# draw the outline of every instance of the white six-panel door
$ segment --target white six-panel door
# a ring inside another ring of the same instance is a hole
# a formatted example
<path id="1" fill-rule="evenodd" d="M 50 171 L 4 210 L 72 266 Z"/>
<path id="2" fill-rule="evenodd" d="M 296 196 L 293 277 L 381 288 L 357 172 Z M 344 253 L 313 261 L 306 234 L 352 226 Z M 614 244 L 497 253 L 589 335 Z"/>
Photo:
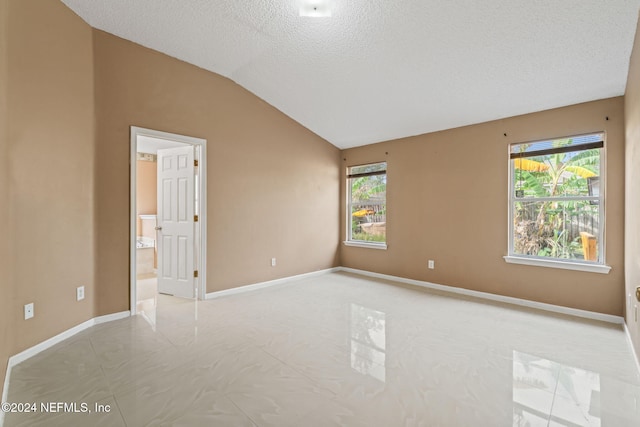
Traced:
<path id="1" fill-rule="evenodd" d="M 157 154 L 158 176 L 158 209 L 157 213 L 158 233 L 157 237 L 158 249 L 158 292 L 182 297 L 195 298 L 194 279 L 194 146 L 183 147 L 159 150 Z"/>

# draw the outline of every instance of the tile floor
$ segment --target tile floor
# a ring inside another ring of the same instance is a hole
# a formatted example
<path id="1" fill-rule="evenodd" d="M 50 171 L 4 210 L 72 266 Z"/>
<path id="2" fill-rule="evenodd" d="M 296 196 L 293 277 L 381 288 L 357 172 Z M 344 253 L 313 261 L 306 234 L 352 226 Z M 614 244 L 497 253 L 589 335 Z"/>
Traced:
<path id="1" fill-rule="evenodd" d="M 621 327 L 440 293 L 413 289 L 344 273 L 335 273 L 262 290 L 198 303 L 159 295 L 156 316 L 137 316 L 95 326 L 13 368 L 8 395 L 10 402 L 71 402 L 87 404 L 92 413 L 6 414 L 5 426 L 409 426 L 640 426 L 640 377 Z M 109 413 L 95 413 L 95 403 L 111 408 Z"/>
<path id="2" fill-rule="evenodd" d="M 156 315 L 158 304 L 158 299 L 163 297 L 157 293 L 157 277 L 155 273 L 139 275 L 138 274 L 136 288 L 136 312 L 141 315 L 152 324 L 156 325 Z M 165 305 L 172 300 L 170 299 L 165 299 Z"/>

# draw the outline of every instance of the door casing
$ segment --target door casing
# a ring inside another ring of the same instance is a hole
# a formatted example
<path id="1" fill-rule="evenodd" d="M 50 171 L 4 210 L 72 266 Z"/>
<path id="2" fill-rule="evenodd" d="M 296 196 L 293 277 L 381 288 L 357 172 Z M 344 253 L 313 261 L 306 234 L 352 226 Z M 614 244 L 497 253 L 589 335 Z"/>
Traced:
<path id="1" fill-rule="evenodd" d="M 206 140 L 204 139 L 149 129 L 131 125 L 130 130 L 130 249 L 130 307 L 131 315 L 136 314 L 136 305 L 137 301 L 136 292 L 137 285 L 136 258 L 136 240 L 137 218 L 136 207 L 137 141 L 139 135 L 193 145 L 195 149 L 195 157 L 198 161 L 198 180 L 199 184 L 197 197 L 199 201 L 198 221 L 194 236 L 195 243 L 197 248 L 194 258 L 194 269 L 198 271 L 198 275 L 196 279 L 196 299 L 203 300 L 206 295 L 206 258 L 207 214 L 206 186 L 207 182 L 206 175 Z"/>

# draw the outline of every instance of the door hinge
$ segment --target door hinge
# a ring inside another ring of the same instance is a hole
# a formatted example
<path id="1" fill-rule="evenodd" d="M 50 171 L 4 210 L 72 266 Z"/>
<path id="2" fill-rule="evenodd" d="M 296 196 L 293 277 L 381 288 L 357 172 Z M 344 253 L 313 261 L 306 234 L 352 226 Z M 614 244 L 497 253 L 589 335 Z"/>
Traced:
<path id="1" fill-rule="evenodd" d="M 194 222 L 198 222 L 199 218 L 198 215 L 194 215 Z"/>
<path id="2" fill-rule="evenodd" d="M 194 273 L 194 278 L 198 278 L 198 270 L 195 270 Z"/>
<path id="3" fill-rule="evenodd" d="M 198 160 L 196 159 L 194 159 L 194 166 L 196 166 L 197 168 L 198 164 Z"/>

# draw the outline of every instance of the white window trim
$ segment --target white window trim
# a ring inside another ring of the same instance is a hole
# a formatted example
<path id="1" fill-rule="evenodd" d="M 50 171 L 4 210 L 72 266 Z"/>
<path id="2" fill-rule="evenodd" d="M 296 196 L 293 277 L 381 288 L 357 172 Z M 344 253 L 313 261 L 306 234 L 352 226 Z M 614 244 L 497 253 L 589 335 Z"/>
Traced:
<path id="1" fill-rule="evenodd" d="M 606 131 L 595 131 L 583 135 L 599 133 L 603 135 L 604 146 L 600 150 L 600 178 L 599 201 L 601 209 L 599 209 L 599 220 L 600 227 L 598 239 L 598 243 L 602 256 L 602 261 L 596 263 L 590 262 L 582 262 L 578 260 L 566 260 L 559 258 L 546 258 L 524 255 L 514 254 L 513 247 L 513 226 L 514 186 L 514 176 L 515 172 L 514 163 L 510 157 L 512 146 L 527 142 L 511 144 L 507 146 L 509 163 L 508 174 L 509 191 L 508 198 L 508 251 L 509 255 L 502 257 L 508 263 L 544 267 L 608 274 L 612 268 L 606 264 L 606 247 L 605 240 L 606 232 L 605 228 L 606 224 L 605 208 L 606 198 Z M 577 137 L 582 135 L 572 135 L 569 137 Z"/>
<path id="2" fill-rule="evenodd" d="M 506 262 L 509 263 L 533 266 L 554 268 L 588 272 L 607 274 L 610 272 L 611 268 L 610 266 L 602 264 L 576 262 L 572 260 L 565 261 L 560 259 L 546 259 L 534 257 L 520 256 L 511 255 L 503 257 Z"/>
<path id="3" fill-rule="evenodd" d="M 347 240 L 342 243 L 346 246 L 358 247 L 376 249 L 383 250 L 387 250 L 387 245 L 386 243 L 378 242 L 374 242 L 356 241 L 352 240 L 352 241 Z"/>
<path id="4" fill-rule="evenodd" d="M 345 182 L 347 195 L 346 224 L 346 240 L 342 242 L 346 246 L 374 249 L 383 250 L 387 250 L 387 242 L 375 242 L 356 240 L 352 240 L 351 218 L 350 213 L 352 209 L 352 191 L 350 182 L 350 178 L 346 178 Z M 345 168 L 348 176 L 350 168 L 367 165 L 365 164 L 357 164 Z M 387 163 L 385 160 L 380 162 L 374 162 L 369 164 Z M 387 205 L 387 201 L 385 196 L 385 205 Z M 385 168 L 385 175 L 387 174 L 387 170 Z M 385 239 L 386 241 L 386 234 Z"/>

